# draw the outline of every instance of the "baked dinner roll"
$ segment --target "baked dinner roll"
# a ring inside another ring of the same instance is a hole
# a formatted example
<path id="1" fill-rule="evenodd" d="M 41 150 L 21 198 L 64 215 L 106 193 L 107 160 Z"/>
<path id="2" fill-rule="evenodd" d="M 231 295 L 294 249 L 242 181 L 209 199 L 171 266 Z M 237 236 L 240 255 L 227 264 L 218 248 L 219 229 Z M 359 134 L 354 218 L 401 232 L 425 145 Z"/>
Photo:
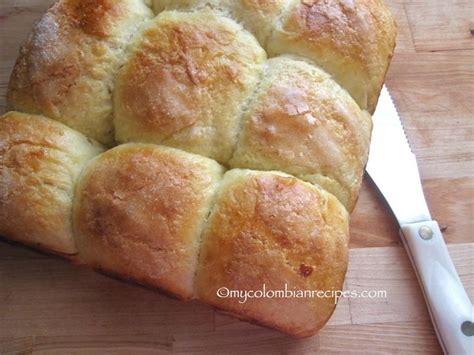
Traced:
<path id="1" fill-rule="evenodd" d="M 143 144 L 126 144 L 105 152 L 90 163 L 82 175 L 77 187 L 74 209 L 74 228 L 80 260 L 93 267 L 123 278 L 131 279 L 143 284 L 158 288 L 182 299 L 191 299 L 193 295 L 193 284 L 199 248 L 201 232 L 210 209 L 213 196 L 223 170 L 216 162 L 206 158 L 169 148 Z"/>
<path id="2" fill-rule="evenodd" d="M 348 214 L 336 198 L 320 189 L 290 176 L 274 172 L 259 172 L 236 169 L 226 173 L 219 189 L 216 202 L 204 232 L 196 281 L 196 291 L 199 299 L 240 318 L 278 329 L 288 334 L 300 337 L 311 336 L 326 323 L 335 308 L 335 300 L 331 292 L 341 289 L 348 262 Z M 277 290 L 286 290 L 293 291 L 328 291 L 327 297 L 271 297 Z M 250 291 L 248 300 L 238 297 L 230 297 L 230 292 L 225 290 Z M 258 297 L 258 293 L 250 293 L 265 289 L 268 297 Z"/>
<path id="3" fill-rule="evenodd" d="M 230 17 L 243 24 L 246 29 L 253 33 L 261 44 L 265 44 L 270 34 L 276 26 L 275 22 L 277 21 L 290 2 L 290 0 L 192 0 L 153 0 L 154 11 L 158 13 L 164 10 L 176 9 L 188 11 L 199 10 L 206 8 L 222 12 L 227 16 Z"/>
<path id="4" fill-rule="evenodd" d="M 170 11 L 162 13 L 141 33 L 134 40 L 128 60 L 118 75 L 114 97 L 116 139 L 120 142 L 136 141 L 158 143 L 196 153 L 224 162 L 229 159 L 236 141 L 239 128 L 239 119 L 246 103 L 258 82 L 263 71 L 263 64 L 266 58 L 265 53 L 253 36 L 234 22 L 211 12 L 186 13 Z"/>
<path id="5" fill-rule="evenodd" d="M 142 22 L 154 15 L 142 0 L 60 0 L 55 3 L 37 24 L 26 42 L 22 47 L 10 80 L 7 97 L 10 106 L 20 111 L 40 114 L 56 119 L 77 130 L 105 144 L 113 144 L 112 107 L 111 93 L 113 88 L 115 74 L 123 60 L 123 49 Z"/>
<path id="6" fill-rule="evenodd" d="M 288 53 L 306 56 L 333 76 L 354 98 L 362 108 L 374 112 L 377 101 L 389 63 L 394 51 L 396 35 L 396 26 L 392 16 L 382 0 L 293 0 L 289 10 L 285 13 L 269 40 L 266 48 L 269 56 Z"/>
<path id="7" fill-rule="evenodd" d="M 302 61 L 286 57 L 269 59 L 264 79 L 243 119 L 243 127 L 235 153 L 229 163 L 231 167 L 249 168 L 261 170 L 280 170 L 319 185 L 333 194 L 350 210 L 355 206 L 368 154 L 372 126 L 371 117 L 367 112 L 362 112 L 353 99 L 331 79 L 328 74 Z"/>
<path id="8" fill-rule="evenodd" d="M 43 117 L 15 112 L 9 112 L 0 117 L 0 235 L 45 250 L 62 254 L 76 254 L 71 224 L 73 193 L 76 180 L 78 175 L 87 161 L 102 151 L 100 146 L 84 136 L 60 123 Z"/>

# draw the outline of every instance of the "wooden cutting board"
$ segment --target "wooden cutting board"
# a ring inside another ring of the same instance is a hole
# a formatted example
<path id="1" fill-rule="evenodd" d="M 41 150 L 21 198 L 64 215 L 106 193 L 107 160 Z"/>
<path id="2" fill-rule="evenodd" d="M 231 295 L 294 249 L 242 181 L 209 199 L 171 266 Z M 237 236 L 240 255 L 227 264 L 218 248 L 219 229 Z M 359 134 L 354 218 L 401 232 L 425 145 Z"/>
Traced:
<path id="1" fill-rule="evenodd" d="M 159 353 L 171 351 L 197 353 L 234 353 L 248 351 L 263 353 L 359 352 L 364 353 L 441 353 L 413 272 L 399 241 L 397 224 L 370 180 L 365 180 L 358 205 L 352 217 L 350 266 L 345 284 L 347 290 L 386 290 L 387 298 L 354 298 L 341 300 L 329 324 L 316 336 L 302 340 L 291 339 L 279 333 L 232 319 L 196 302 L 182 303 L 145 289 L 111 279 L 82 268 L 75 267 L 59 259 L 37 253 L 16 245 L 0 242 L 0 354 L 15 353 Z M 474 65 L 474 5 L 473 1 L 387 0 L 398 22 L 398 46 L 386 82 L 391 91 L 418 159 L 428 202 L 433 216 L 441 225 L 455 264 L 472 300 L 474 296 Z M 0 0 L 0 112 L 5 111 L 5 93 L 8 80 L 20 43 L 25 39 L 33 24 L 53 1 L 37 0 Z"/>

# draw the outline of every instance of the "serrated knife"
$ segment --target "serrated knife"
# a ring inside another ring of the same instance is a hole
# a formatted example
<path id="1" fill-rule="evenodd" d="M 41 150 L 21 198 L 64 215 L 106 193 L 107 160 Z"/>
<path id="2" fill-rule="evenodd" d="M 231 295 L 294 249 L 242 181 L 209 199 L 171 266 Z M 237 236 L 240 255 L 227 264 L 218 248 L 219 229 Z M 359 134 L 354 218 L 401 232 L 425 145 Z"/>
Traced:
<path id="1" fill-rule="evenodd" d="M 437 222 L 432 219 L 424 196 L 416 158 L 411 149 L 398 114 L 388 91 L 384 85 L 373 119 L 374 126 L 367 169 L 368 173 L 388 203 L 400 225 L 400 235 L 420 283 L 439 342 L 445 353 L 456 355 L 466 354 L 470 355 L 474 354 L 474 309 L 453 264 Z"/>

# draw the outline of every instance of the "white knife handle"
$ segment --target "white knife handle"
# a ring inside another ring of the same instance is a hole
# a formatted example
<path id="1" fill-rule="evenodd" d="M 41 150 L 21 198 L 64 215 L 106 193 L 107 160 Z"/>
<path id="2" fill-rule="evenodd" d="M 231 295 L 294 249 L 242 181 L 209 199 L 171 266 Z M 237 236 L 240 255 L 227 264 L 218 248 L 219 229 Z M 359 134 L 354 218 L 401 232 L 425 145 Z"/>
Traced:
<path id="1" fill-rule="evenodd" d="M 426 300 L 436 333 L 445 353 L 456 355 L 466 354 L 470 355 L 474 354 L 474 337 L 472 333 L 474 310 L 470 300 L 461 282 L 450 257 L 437 222 L 433 221 L 403 225 L 401 229 L 402 239 L 415 269 Z"/>

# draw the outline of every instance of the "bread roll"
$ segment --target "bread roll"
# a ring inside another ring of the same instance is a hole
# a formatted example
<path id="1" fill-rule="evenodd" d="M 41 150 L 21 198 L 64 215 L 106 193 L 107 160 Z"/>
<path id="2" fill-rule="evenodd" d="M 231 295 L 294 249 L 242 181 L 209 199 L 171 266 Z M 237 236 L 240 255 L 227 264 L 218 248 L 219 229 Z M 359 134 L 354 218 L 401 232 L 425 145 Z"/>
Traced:
<path id="1" fill-rule="evenodd" d="M 281 20 L 269 40 L 266 47 L 269 56 L 288 53 L 304 56 L 308 58 L 328 72 L 349 92 L 362 108 L 374 112 L 379 94 L 382 86 L 389 63 L 394 51 L 396 35 L 396 26 L 393 18 L 382 0 L 292 0 L 292 4 Z"/>
<path id="2" fill-rule="evenodd" d="M 153 0 L 154 11 L 158 13 L 164 10 L 177 9 L 188 11 L 194 11 L 204 9 L 210 9 L 222 12 L 227 16 L 230 17 L 243 24 L 245 28 L 255 35 L 259 42 L 264 45 L 276 25 L 275 23 L 288 5 L 290 0 L 192 0 Z"/>
<path id="3" fill-rule="evenodd" d="M 222 168 L 212 160 L 169 148 L 142 144 L 126 144 L 107 151 L 89 164 L 78 184 L 74 208 L 74 229 L 79 251 L 79 259 L 86 264 L 109 273 L 160 289 L 181 299 L 189 299 L 193 297 L 193 284 L 198 255 L 201 231 L 208 213 L 217 183 L 221 176 Z"/>
<path id="4" fill-rule="evenodd" d="M 113 88 L 115 74 L 123 60 L 123 49 L 144 20 L 152 17 L 152 12 L 145 4 L 143 0 L 60 0 L 55 3 L 37 24 L 26 42 L 22 47 L 10 80 L 7 97 L 10 106 L 16 110 L 33 113 L 39 113 L 58 120 L 75 129 L 109 146 L 113 143 L 112 108 L 111 92 Z"/>
<path id="5" fill-rule="evenodd" d="M 63 254 L 76 254 L 76 249 L 72 232 L 71 217 L 74 186 L 78 175 L 87 161 L 102 151 L 101 147 L 89 139 L 58 122 L 43 117 L 15 112 L 9 112 L 0 117 L 0 235 L 51 252 Z"/>
<path id="6" fill-rule="evenodd" d="M 305 180 L 318 184 L 333 194 L 350 210 L 355 206 L 367 158 L 372 124 L 370 115 L 366 112 L 362 112 L 352 98 L 332 80 L 328 74 L 302 61 L 286 57 L 278 57 L 269 60 L 265 77 L 247 111 L 243 118 L 243 129 L 235 152 L 229 164 L 232 167 L 249 168 L 263 170 L 279 170 L 296 175 Z"/>
<path id="7" fill-rule="evenodd" d="M 183 13 L 170 11 L 162 13 L 135 39 L 127 62 L 118 75 L 114 97 L 116 139 L 120 142 L 136 141 L 157 143 L 179 148 L 224 162 L 229 159 L 236 141 L 239 128 L 239 119 L 246 102 L 260 79 L 266 57 L 264 51 L 253 37 L 233 21 L 209 12 Z"/>
<path id="8" fill-rule="evenodd" d="M 274 172 L 259 172 L 235 169 L 227 173 L 219 189 L 217 199 L 204 232 L 196 281 L 196 291 L 199 299 L 240 318 L 275 328 L 294 336 L 303 337 L 312 335 L 324 325 L 335 308 L 335 300 L 331 292 L 341 290 L 348 261 L 348 215 L 344 207 L 331 195 L 309 184 L 290 176 Z M 285 289 L 285 284 L 287 290 L 296 291 L 315 290 L 328 291 L 327 297 L 287 297 L 259 298 L 257 293 L 247 299 L 226 296 L 224 289 L 242 291 L 276 291 Z"/>

